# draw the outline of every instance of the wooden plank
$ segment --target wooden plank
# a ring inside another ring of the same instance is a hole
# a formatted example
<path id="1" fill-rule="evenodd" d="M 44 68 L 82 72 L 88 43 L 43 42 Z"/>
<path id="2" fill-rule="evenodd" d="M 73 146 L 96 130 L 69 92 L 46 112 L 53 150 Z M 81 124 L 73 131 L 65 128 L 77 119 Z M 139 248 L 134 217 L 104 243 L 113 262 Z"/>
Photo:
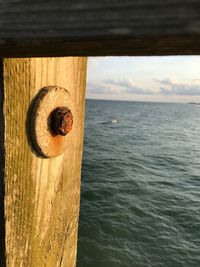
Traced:
<path id="1" fill-rule="evenodd" d="M 5 255 L 5 230 L 4 211 L 4 185 L 4 177 L 5 161 L 5 157 L 4 152 L 5 154 L 4 139 L 4 123 L 3 104 L 4 99 L 3 88 L 3 63 L 1 59 L 0 61 L 0 266 L 4 267 L 6 266 Z"/>
<path id="2" fill-rule="evenodd" d="M 18 266 L 25 267 L 29 266 L 36 267 L 40 266 L 57 267 L 55 266 L 71 267 L 75 266 L 76 257 L 77 235 L 80 195 L 80 179 L 83 139 L 84 107 L 86 64 L 86 58 L 80 58 L 40 58 L 4 59 L 4 104 L 5 138 L 4 144 L 6 152 L 5 157 L 5 200 L 6 236 L 5 240 L 6 248 L 6 262 L 8 267 Z M 56 85 L 66 88 L 70 92 L 73 103 L 73 113 L 74 119 L 73 130 L 69 137 L 71 145 L 64 154 L 54 158 L 46 159 L 36 156 L 28 142 L 26 127 L 27 113 L 30 104 L 34 97 L 43 86 Z"/>
<path id="3" fill-rule="evenodd" d="M 196 0 L 169 0 L 165 1 L 157 0 L 114 0 L 110 1 L 104 0 L 95 1 L 91 0 L 61 1 L 52 0 L 48 1 L 43 0 L 39 1 L 25 0 L 2 0 L 0 4 L 0 57 L 6 57 L 11 56 L 15 57 L 24 56 L 40 56 L 83 55 L 91 56 L 110 55 L 155 55 L 196 54 L 200 54 L 200 1 Z"/>

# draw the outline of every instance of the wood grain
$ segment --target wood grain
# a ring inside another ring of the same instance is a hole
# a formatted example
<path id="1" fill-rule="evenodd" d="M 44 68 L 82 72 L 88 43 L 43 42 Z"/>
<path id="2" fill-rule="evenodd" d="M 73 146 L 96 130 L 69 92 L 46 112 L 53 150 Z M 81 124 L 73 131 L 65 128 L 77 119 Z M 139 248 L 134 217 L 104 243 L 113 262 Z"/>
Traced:
<path id="1" fill-rule="evenodd" d="M 200 1 L 196 0 L 169 0 L 165 1 L 157 0 L 111 0 L 113 1 L 101 0 L 97 1 L 91 0 L 78 0 L 74 1 L 64 0 L 59 1 L 53 0 L 46 1 L 18 0 L 1 0 L 0 5 L 0 57 L 39 56 L 84 55 L 90 56 L 109 55 L 151 55 L 200 54 Z"/>
<path id="2" fill-rule="evenodd" d="M 4 118 L 3 107 L 4 99 L 3 80 L 3 63 L 1 59 L 0 62 L 0 265 L 1 267 L 5 267 L 6 266 L 5 255 L 5 232 L 4 203 L 4 196 L 5 192 L 4 183 L 4 179 L 5 159 L 5 153 L 4 134 Z"/>
<path id="3" fill-rule="evenodd" d="M 81 162 L 83 145 L 84 101 L 85 92 L 86 58 L 25 58 L 23 59 L 4 59 L 4 102 L 5 136 L 5 147 L 6 151 L 5 160 L 5 205 L 6 227 L 6 262 L 8 267 L 41 267 L 45 266 L 52 267 L 75 267 L 76 257 L 77 233 L 79 212 L 80 192 L 80 182 Z M 74 104 L 73 110 L 74 116 L 73 134 L 70 136 L 73 146 L 64 153 L 58 157 L 49 159 L 43 159 L 36 156 L 32 151 L 26 135 L 26 129 L 27 111 L 32 100 L 39 90 L 43 87 L 49 85 L 57 85 L 68 89 L 72 97 Z"/>

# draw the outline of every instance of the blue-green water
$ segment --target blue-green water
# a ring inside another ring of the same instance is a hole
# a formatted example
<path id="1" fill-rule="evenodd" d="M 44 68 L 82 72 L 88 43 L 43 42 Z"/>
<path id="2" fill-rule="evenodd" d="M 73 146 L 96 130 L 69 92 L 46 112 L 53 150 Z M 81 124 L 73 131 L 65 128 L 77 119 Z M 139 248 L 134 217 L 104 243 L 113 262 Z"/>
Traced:
<path id="1" fill-rule="evenodd" d="M 85 138 L 82 174 L 82 185 L 78 251 L 78 267 L 116 267 L 153 266 L 157 267 L 200 266 L 200 106 L 185 104 L 172 104 L 131 102 L 103 101 L 87 100 L 86 105 Z"/>

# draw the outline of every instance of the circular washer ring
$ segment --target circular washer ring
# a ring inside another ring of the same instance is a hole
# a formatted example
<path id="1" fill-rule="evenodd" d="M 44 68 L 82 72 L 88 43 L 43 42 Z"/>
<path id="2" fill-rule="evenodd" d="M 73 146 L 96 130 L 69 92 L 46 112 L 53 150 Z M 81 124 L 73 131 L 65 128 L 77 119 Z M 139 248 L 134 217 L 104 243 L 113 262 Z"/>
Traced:
<path id="1" fill-rule="evenodd" d="M 32 147 L 37 154 L 37 155 L 48 158 L 57 156 L 63 153 L 66 149 L 66 148 L 71 146 L 71 138 L 67 135 L 71 135 L 74 130 L 65 136 L 57 135 L 53 134 L 50 128 L 50 116 L 56 108 L 66 106 L 73 114 L 72 106 L 72 102 L 70 94 L 66 89 L 61 87 L 55 86 L 49 86 L 41 89 L 32 102 L 29 112 L 28 127 L 29 134 L 30 138 L 29 137 Z"/>

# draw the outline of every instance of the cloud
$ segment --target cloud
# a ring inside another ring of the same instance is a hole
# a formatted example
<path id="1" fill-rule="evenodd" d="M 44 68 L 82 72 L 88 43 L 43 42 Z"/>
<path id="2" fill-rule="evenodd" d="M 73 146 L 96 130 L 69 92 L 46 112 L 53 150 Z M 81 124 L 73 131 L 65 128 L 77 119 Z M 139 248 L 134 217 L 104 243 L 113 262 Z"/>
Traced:
<path id="1" fill-rule="evenodd" d="M 87 84 L 88 92 L 93 93 L 101 94 L 102 93 L 126 93 L 133 94 L 146 95 L 150 95 L 154 93 L 152 91 L 143 89 L 137 86 L 135 86 L 134 81 L 131 79 L 107 79 L 109 80 L 105 80 L 99 83 L 92 83 L 90 82 Z"/>
<path id="2" fill-rule="evenodd" d="M 97 94 L 123 94 L 146 95 L 166 95 L 171 96 L 169 95 L 186 96 L 200 96 L 200 79 L 195 79 L 193 80 L 189 83 L 182 83 L 178 81 L 176 81 L 170 78 L 162 79 L 152 79 L 155 81 L 160 84 L 160 88 L 158 92 L 153 92 L 153 90 L 150 90 L 144 89 L 138 86 L 134 83 L 133 79 L 129 78 L 123 79 L 110 79 L 104 80 L 100 82 L 88 82 L 87 85 L 87 91 L 88 93 Z"/>
<path id="3" fill-rule="evenodd" d="M 122 92 L 120 89 L 121 88 L 117 88 L 105 83 L 101 82 L 88 82 L 87 85 L 87 91 L 88 93 L 97 94 L 109 94 L 116 93 L 114 94 Z"/>
<path id="4" fill-rule="evenodd" d="M 137 94 L 152 94 L 152 92 L 147 90 L 145 90 L 139 87 L 135 86 L 134 81 L 131 79 L 117 79 L 119 80 L 112 79 L 108 79 L 110 80 L 105 80 L 104 83 L 117 86 L 117 87 L 121 87 L 123 91 L 123 92 Z"/>
<path id="5" fill-rule="evenodd" d="M 191 83 L 183 83 L 176 81 L 171 80 L 173 79 L 168 78 L 162 80 L 156 79 L 153 80 L 157 82 L 161 85 L 160 88 L 160 93 L 164 95 L 177 95 L 194 96 L 200 96 L 200 80 L 198 79 L 193 80 Z"/>
<path id="6" fill-rule="evenodd" d="M 166 85 L 173 85 L 175 82 L 172 81 L 172 79 L 168 78 L 164 79 L 160 80 L 162 79 L 152 79 L 155 81 L 161 84 Z"/>

